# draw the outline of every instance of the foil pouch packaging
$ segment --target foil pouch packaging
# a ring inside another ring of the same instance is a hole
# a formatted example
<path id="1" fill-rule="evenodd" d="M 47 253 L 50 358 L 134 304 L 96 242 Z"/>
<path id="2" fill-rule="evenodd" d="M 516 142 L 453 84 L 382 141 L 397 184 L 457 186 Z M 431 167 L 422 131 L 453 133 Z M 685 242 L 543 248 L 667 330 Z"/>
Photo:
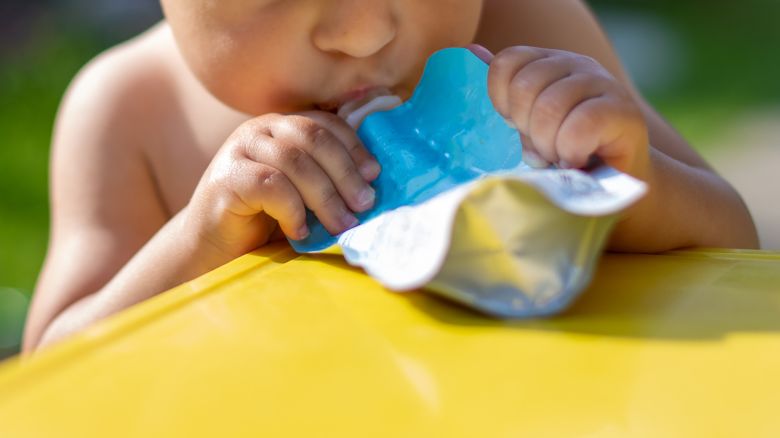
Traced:
<path id="1" fill-rule="evenodd" d="M 338 236 L 331 236 L 310 212 L 307 218 L 311 233 L 308 239 L 290 242 L 298 252 L 332 252 L 339 248 L 349 263 L 360 266 L 389 289 L 404 291 L 422 287 L 490 315 L 517 318 L 551 315 L 565 308 L 587 286 L 610 231 L 620 212 L 644 195 L 646 184 L 604 165 L 587 171 L 554 169 L 533 169 L 522 162 L 520 135 L 494 110 L 487 92 L 488 66 L 466 49 L 445 49 L 431 56 L 421 81 L 410 100 L 394 109 L 368 115 L 357 133 L 382 166 L 382 173 L 373 184 L 377 194 L 375 208 L 358 216 L 362 224 Z"/>

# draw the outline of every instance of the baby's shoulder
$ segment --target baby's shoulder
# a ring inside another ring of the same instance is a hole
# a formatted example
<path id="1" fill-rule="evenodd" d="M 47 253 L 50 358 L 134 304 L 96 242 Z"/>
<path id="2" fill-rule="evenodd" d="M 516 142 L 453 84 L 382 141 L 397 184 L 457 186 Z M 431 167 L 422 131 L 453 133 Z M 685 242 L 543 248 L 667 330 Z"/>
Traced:
<path id="1" fill-rule="evenodd" d="M 135 175 L 135 183 L 147 182 L 156 186 L 170 212 L 179 210 L 187 201 L 204 170 L 225 139 L 247 117 L 233 112 L 220 103 L 202 87 L 183 61 L 168 26 L 163 22 L 138 37 L 105 51 L 87 64 L 71 83 L 58 113 L 52 148 L 52 165 L 55 175 L 69 175 L 74 172 L 93 175 L 85 184 L 108 185 L 107 181 L 120 178 L 127 184 L 126 175 Z"/>
<path id="2" fill-rule="evenodd" d="M 99 135 L 100 131 L 112 131 L 114 137 L 126 131 L 138 134 L 165 122 L 166 114 L 171 114 L 171 110 L 176 107 L 175 82 L 165 58 L 165 39 L 164 30 L 157 26 L 143 34 L 101 53 L 85 65 L 70 84 L 60 109 L 58 120 L 64 122 L 74 118 L 89 121 L 88 129 Z"/>

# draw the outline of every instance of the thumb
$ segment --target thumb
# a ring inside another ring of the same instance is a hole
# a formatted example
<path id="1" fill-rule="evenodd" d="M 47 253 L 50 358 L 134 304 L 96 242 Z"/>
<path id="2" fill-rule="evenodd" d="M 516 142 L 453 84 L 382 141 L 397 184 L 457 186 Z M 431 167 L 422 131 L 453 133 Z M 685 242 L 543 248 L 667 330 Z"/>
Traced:
<path id="1" fill-rule="evenodd" d="M 489 65 L 494 56 L 488 49 L 483 46 L 476 44 L 471 44 L 465 47 L 480 59 Z"/>

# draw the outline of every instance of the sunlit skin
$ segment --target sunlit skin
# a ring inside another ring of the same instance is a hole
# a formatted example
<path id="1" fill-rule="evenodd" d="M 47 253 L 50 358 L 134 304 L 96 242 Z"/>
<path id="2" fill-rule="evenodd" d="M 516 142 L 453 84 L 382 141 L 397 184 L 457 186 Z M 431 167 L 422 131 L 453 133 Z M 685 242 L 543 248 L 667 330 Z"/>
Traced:
<path id="1" fill-rule="evenodd" d="M 305 208 L 311 209 L 332 234 L 356 225 L 355 214 L 373 206 L 371 183 L 382 169 L 360 142 L 354 131 L 333 113 L 342 104 L 383 86 L 408 99 L 430 54 L 443 47 L 466 46 L 490 65 L 488 89 L 496 109 L 521 132 L 528 160 L 577 169 L 594 156 L 649 183 L 651 193 L 629 211 L 617 227 L 610 242 L 611 250 L 653 252 L 688 246 L 756 247 L 756 229 L 740 198 L 646 102 L 631 83 L 590 11 L 579 0 L 162 0 L 166 20 L 144 34 L 96 58 L 74 80 L 59 112 L 52 153 L 52 232 L 48 254 L 27 323 L 24 346 L 27 352 L 72 334 L 120 310 L 206 272 L 275 239 L 306 237 Z"/>
<path id="2" fill-rule="evenodd" d="M 231 107 L 251 115 L 260 115 L 272 112 L 293 112 L 345 98 L 347 94 L 366 87 L 387 86 L 403 96 L 411 95 L 429 54 L 441 48 L 468 44 L 472 41 L 479 25 L 481 2 L 472 0 L 401 1 L 350 0 L 332 1 L 310 0 L 275 1 L 239 0 L 219 1 L 162 0 L 167 22 L 173 31 L 178 46 L 191 70 L 213 95 Z"/>
<path id="3" fill-rule="evenodd" d="M 201 82 L 216 97 L 229 106 L 257 117 L 238 128 L 212 163 L 192 202 L 202 213 L 193 227 L 217 231 L 206 233 L 215 246 L 229 255 L 239 255 L 266 242 L 275 223 L 266 219 L 266 215 L 276 220 L 285 235 L 295 238 L 306 238 L 305 207 L 309 207 L 333 235 L 358 224 L 354 214 L 371 208 L 374 194 L 368 183 L 379 175 L 380 167 L 360 143 L 354 132 L 339 118 L 318 109 L 333 109 L 375 87 L 385 87 L 404 98 L 410 96 L 429 55 L 440 48 L 470 44 L 479 24 L 481 4 L 472 0 L 433 1 L 270 1 L 236 0 L 225 2 L 163 0 L 162 5 L 184 59 Z M 223 203 L 224 210 L 209 211 L 214 203 Z M 264 61 L 252 59 L 262 53 Z"/>

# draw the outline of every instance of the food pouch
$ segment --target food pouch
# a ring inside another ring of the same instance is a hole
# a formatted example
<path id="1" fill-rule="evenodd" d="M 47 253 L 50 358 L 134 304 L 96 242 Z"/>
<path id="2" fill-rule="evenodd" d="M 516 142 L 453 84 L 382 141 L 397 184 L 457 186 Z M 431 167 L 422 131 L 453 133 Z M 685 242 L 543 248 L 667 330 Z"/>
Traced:
<path id="1" fill-rule="evenodd" d="M 563 309 L 587 286 L 610 231 L 620 212 L 645 194 L 646 184 L 602 164 L 589 170 L 533 169 L 523 163 L 520 136 L 495 110 L 487 94 L 488 66 L 467 49 L 444 49 L 430 57 L 423 76 L 412 98 L 397 108 L 367 115 L 357 134 L 383 167 L 380 176 L 372 183 L 377 193 L 374 209 L 358 215 L 362 225 L 332 237 L 310 211 L 307 220 L 311 233 L 306 239 L 290 242 L 298 252 L 329 252 L 339 248 L 350 264 L 360 266 L 389 289 L 401 291 L 423 288 L 499 318 L 551 315 Z"/>

